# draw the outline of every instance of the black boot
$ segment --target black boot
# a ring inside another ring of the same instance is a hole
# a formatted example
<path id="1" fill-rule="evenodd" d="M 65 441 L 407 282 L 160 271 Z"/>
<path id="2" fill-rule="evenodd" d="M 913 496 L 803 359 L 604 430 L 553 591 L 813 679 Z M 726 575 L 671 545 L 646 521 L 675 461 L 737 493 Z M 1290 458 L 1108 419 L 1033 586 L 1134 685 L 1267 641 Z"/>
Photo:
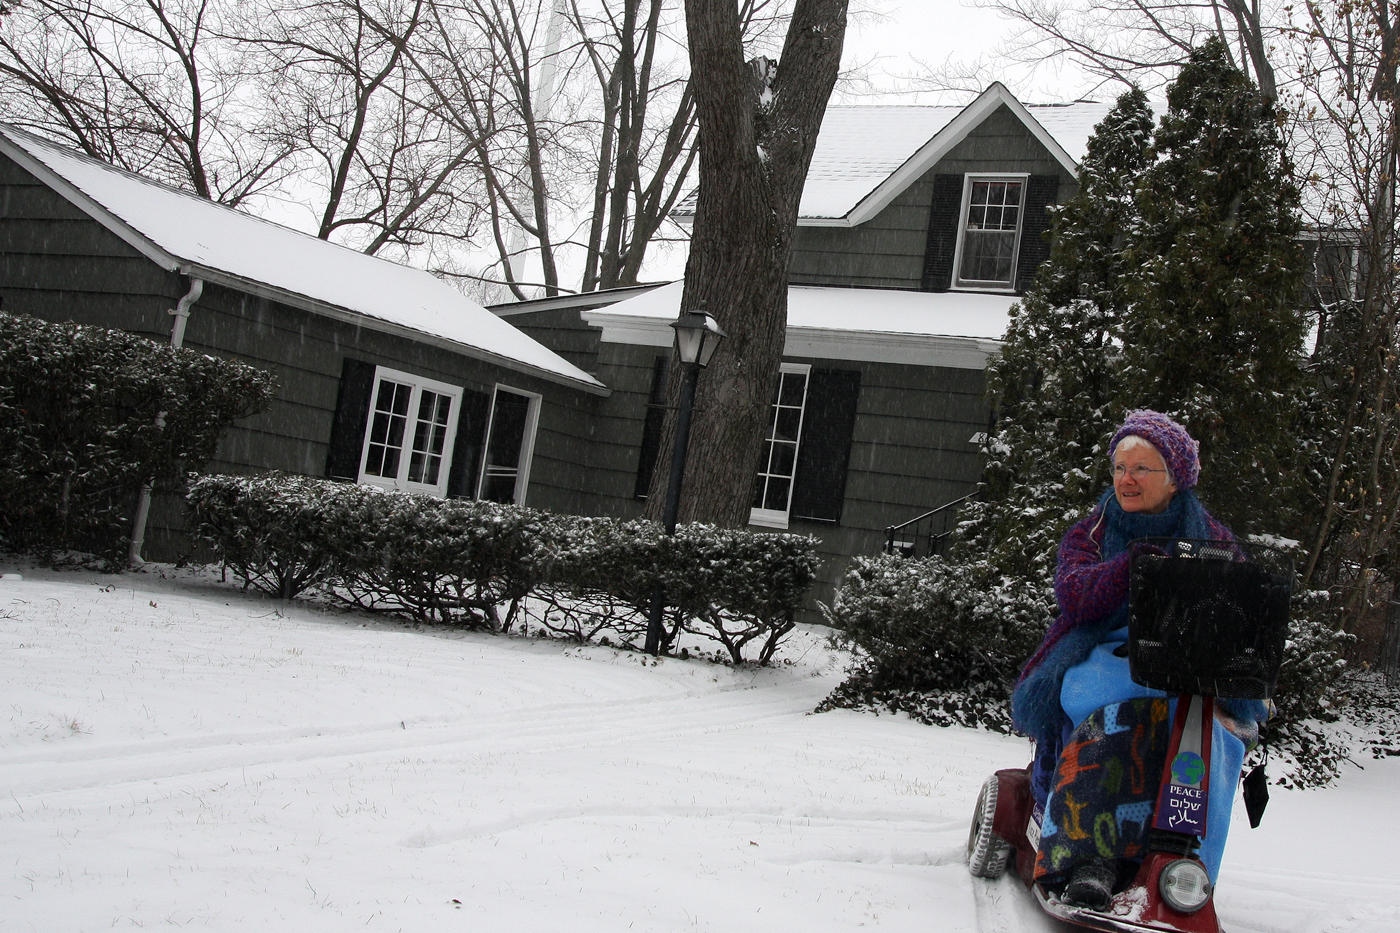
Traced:
<path id="1" fill-rule="evenodd" d="M 1094 859 L 1075 868 L 1063 892 L 1062 900 L 1068 904 L 1095 910 L 1105 910 L 1109 906 L 1113 892 L 1113 887 L 1117 879 L 1117 870 L 1112 860 L 1102 859 Z"/>

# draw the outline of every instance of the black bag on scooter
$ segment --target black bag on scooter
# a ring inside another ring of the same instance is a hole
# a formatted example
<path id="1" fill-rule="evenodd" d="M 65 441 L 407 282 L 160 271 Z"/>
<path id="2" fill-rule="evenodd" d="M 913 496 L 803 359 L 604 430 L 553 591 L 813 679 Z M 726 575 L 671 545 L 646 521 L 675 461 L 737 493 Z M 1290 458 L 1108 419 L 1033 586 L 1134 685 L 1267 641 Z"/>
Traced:
<path id="1" fill-rule="evenodd" d="M 1291 562 L 1277 552 L 1236 542 L 1175 539 L 1145 539 L 1132 543 L 1129 662 L 1133 681 L 1167 692 L 1261 700 L 1270 698 L 1276 689 L 1287 631 L 1292 574 Z"/>

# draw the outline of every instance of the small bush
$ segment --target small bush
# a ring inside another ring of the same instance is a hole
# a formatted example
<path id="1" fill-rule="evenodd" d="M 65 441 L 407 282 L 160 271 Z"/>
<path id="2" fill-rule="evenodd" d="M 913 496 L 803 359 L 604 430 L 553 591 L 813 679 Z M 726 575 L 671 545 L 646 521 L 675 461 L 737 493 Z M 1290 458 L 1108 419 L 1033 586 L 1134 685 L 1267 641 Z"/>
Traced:
<path id="1" fill-rule="evenodd" d="M 365 609 L 394 611 L 420 621 L 496 631 L 508 630 L 518 614 L 521 602 L 539 577 L 538 565 L 541 516 L 535 511 L 488 502 L 440 499 L 346 484 L 328 484 L 332 489 L 323 538 L 332 572 L 331 593 Z"/>
<path id="2" fill-rule="evenodd" d="M 282 599 L 290 599 L 325 580 L 329 574 L 328 555 L 324 540 L 326 523 L 322 511 L 328 501 L 319 495 L 323 484 L 310 478 L 277 473 L 254 476 L 196 476 L 190 481 L 186 499 L 191 512 L 195 533 L 217 543 L 223 563 L 244 581 L 245 585 Z"/>
<path id="3" fill-rule="evenodd" d="M 738 529 L 724 529 L 702 524 L 679 526 L 674 536 L 660 538 L 659 558 L 665 572 L 662 580 L 669 604 L 676 606 L 686 632 L 719 643 L 736 663 L 742 662 L 745 646 L 757 642 L 759 662 L 770 660 L 780 641 L 795 625 L 795 614 L 820 565 L 812 537 L 761 533 Z"/>
<path id="4" fill-rule="evenodd" d="M 602 638 L 623 645 L 639 648 L 645 643 L 652 601 L 663 573 L 660 552 L 663 530 L 657 523 L 643 520 L 627 521 L 598 517 L 552 516 L 542 542 L 544 577 L 528 604 L 528 620 L 541 628 L 582 643 Z M 678 627 L 672 612 L 663 642 L 668 648 Z"/>
<path id="5" fill-rule="evenodd" d="M 441 499 L 279 474 L 254 477 L 208 476 L 193 480 L 188 498 L 198 533 L 213 543 L 224 562 L 245 584 L 284 599 L 315 589 L 363 608 L 398 613 L 420 621 L 507 632 L 518 622 L 582 642 L 600 640 L 638 647 L 644 642 L 654 596 L 659 590 L 665 597 L 662 651 L 670 651 L 682 633 L 718 642 L 734 663 L 743 662 L 746 648 L 756 645 L 758 662 L 768 662 L 787 633 L 818 568 L 815 539 L 688 525 L 667 536 L 656 522 L 565 516 L 490 502 Z"/>
<path id="6" fill-rule="evenodd" d="M 1008 697 L 1021 664 L 1034 648 L 1054 611 L 1044 595 L 1017 580 L 1002 580 L 988 586 L 937 557 L 914 560 L 886 555 L 856 560 L 825 614 L 838 645 L 852 650 L 853 662 L 846 681 L 820 708 L 839 706 L 881 707 L 910 713 L 923 721 L 982 726 L 1009 731 Z"/>
<path id="7" fill-rule="evenodd" d="M 1283 761 L 1278 781 L 1285 786 L 1300 787 L 1324 786 L 1333 782 L 1349 753 L 1348 743 L 1337 727 L 1345 704 L 1346 665 L 1345 654 L 1354 637 L 1340 630 L 1325 603 L 1325 593 L 1301 593 L 1294 596 L 1288 636 L 1275 693 L 1276 715 L 1264 729 L 1264 738 Z"/>
<path id="8" fill-rule="evenodd" d="M 1373 759 L 1400 757 L 1400 683 L 1388 683 L 1384 675 L 1374 669 L 1351 674 L 1346 685 L 1346 703 L 1344 717 L 1355 737 L 1352 746 L 1364 750 L 1366 755 Z"/>
<path id="9" fill-rule="evenodd" d="M 36 552 L 76 549 L 115 559 L 125 554 L 136 496 L 147 482 L 163 490 L 178 487 L 187 468 L 202 464 L 212 456 L 220 433 L 230 423 L 266 408 L 272 393 L 272 377 L 251 366 L 169 346 L 125 332 L 71 324 L 53 324 L 30 317 L 0 312 L 0 536 L 11 549 Z"/>

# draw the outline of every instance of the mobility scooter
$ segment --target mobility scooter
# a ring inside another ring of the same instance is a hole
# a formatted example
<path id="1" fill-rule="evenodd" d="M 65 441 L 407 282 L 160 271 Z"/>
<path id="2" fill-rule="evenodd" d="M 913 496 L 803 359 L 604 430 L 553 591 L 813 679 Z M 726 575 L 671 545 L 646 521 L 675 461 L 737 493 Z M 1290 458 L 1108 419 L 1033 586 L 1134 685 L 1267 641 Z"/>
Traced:
<path id="1" fill-rule="evenodd" d="M 1275 550 L 1233 541 L 1144 539 L 1130 546 L 1128 670 L 1134 682 L 1174 697 L 1174 711 L 1155 809 L 1149 821 L 1147 851 L 1131 880 L 1116 890 L 1106 909 L 1078 906 L 1034 880 L 1041 821 L 1031 788 L 1031 767 L 999 770 L 985 782 L 976 803 L 967 845 L 967 860 L 973 876 L 999 878 L 1010 864 L 1047 914 L 1082 928 L 1129 933 L 1221 933 L 1214 907 L 1212 880 L 1197 853 L 1206 826 L 1215 697 L 1268 700 L 1275 689 L 1287 631 L 1292 564 Z M 1252 823 L 1257 823 L 1263 771 L 1257 771 L 1245 787 Z"/>

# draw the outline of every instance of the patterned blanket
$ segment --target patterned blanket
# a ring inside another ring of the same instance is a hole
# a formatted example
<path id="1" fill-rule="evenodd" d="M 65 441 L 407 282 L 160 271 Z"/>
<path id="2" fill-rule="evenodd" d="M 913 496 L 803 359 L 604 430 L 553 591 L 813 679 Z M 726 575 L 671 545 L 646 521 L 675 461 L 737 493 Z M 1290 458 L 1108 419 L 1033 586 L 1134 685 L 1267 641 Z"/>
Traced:
<path id="1" fill-rule="evenodd" d="M 1147 834 L 1163 768 L 1170 727 L 1168 699 L 1162 698 L 1138 698 L 1110 704 L 1090 714 L 1073 732 L 1060 757 L 1041 830 L 1041 841 L 1036 864 L 1036 879 L 1050 886 L 1064 881 L 1074 866 L 1093 858 L 1141 859 L 1146 851 Z"/>

